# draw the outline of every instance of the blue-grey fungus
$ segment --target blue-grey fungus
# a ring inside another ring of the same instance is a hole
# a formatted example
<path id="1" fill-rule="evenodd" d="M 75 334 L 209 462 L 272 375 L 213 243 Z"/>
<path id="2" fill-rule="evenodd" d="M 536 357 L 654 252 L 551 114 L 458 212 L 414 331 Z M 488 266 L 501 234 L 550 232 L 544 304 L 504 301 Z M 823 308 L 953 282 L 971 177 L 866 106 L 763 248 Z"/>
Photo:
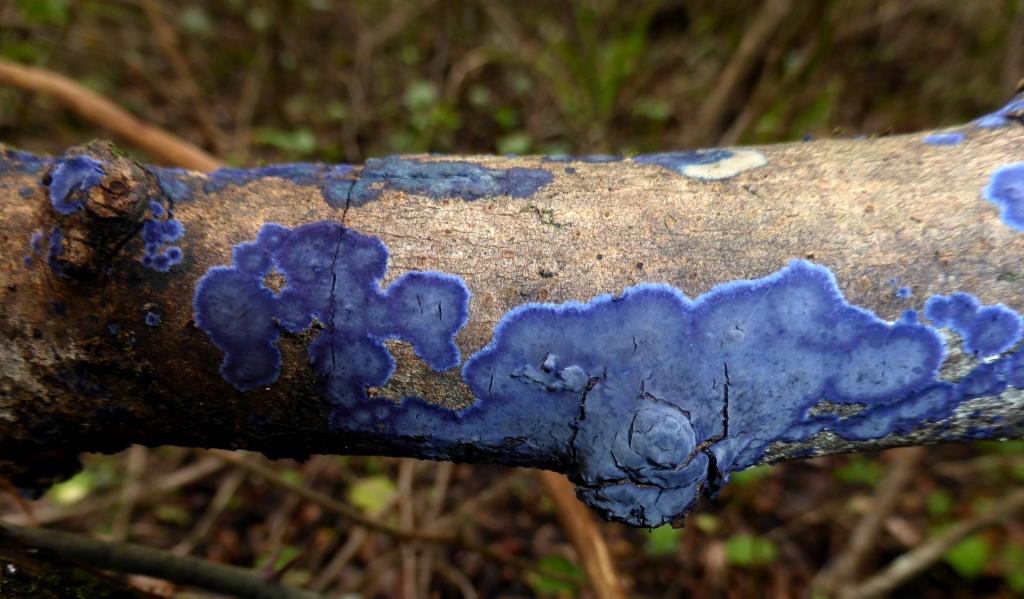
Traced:
<path id="1" fill-rule="evenodd" d="M 68 277 L 67 270 L 63 262 L 62 257 L 64 253 L 64 232 L 58 227 L 53 227 L 50 232 L 47 238 L 47 264 L 52 272 L 56 275 L 63 277 Z"/>
<path id="2" fill-rule="evenodd" d="M 805 142 L 809 142 L 814 141 L 815 137 L 812 134 L 808 133 L 802 136 L 801 141 Z"/>
<path id="3" fill-rule="evenodd" d="M 161 321 L 161 314 L 151 311 L 147 311 L 144 317 L 144 321 L 147 326 L 152 327 L 156 327 L 160 325 Z"/>
<path id="4" fill-rule="evenodd" d="M 1017 312 L 1001 304 L 983 306 L 971 295 L 961 291 L 948 296 L 936 295 L 927 299 L 925 306 L 925 315 L 935 326 L 948 328 L 962 336 L 964 352 L 981 357 L 998 355 L 1010 349 L 1022 338 L 1022 318 Z"/>
<path id="5" fill-rule="evenodd" d="M 115 336 L 121 331 L 119 323 L 115 322 L 110 322 L 107 326 L 107 330 L 110 335 Z"/>
<path id="6" fill-rule="evenodd" d="M 1008 226 L 1018 231 L 1024 231 L 1024 162 L 1017 162 L 999 167 L 993 172 L 987 185 L 983 190 L 983 197 L 999 206 L 1002 221 Z"/>
<path id="7" fill-rule="evenodd" d="M 779 272 L 761 280 L 729 282 L 692 301 L 667 285 L 644 284 L 627 289 L 620 297 L 600 296 L 587 303 L 533 304 L 515 309 L 501 320 L 489 345 L 468 359 L 462 375 L 479 400 L 466 414 L 484 413 L 469 430 L 453 430 L 477 443 L 498 445 L 499 437 L 515 436 L 537 451 L 567 452 L 575 456 L 580 497 L 609 516 L 638 525 L 655 526 L 683 515 L 700 493 L 718 489 L 731 471 L 749 467 L 776 441 L 802 441 L 825 429 L 847 438 L 873 438 L 946 417 L 960 400 L 950 384 L 936 380 L 944 348 L 936 331 L 909 319 L 889 324 L 845 301 L 828 269 L 797 260 Z M 410 403 L 410 416 L 390 419 L 397 432 L 411 434 L 430 425 L 425 408 Z M 812 415 L 811 408 L 825 398 L 835 403 L 864 405 L 864 413 L 844 419 L 834 415 Z M 458 422 L 469 425 L 469 415 Z"/>
<path id="8" fill-rule="evenodd" d="M 42 252 L 42 243 L 43 235 L 42 231 L 37 229 L 32 234 L 30 237 L 30 247 L 33 254 L 38 254 Z"/>
<path id="9" fill-rule="evenodd" d="M 1004 126 L 1011 122 L 1012 119 L 1019 119 L 1024 109 L 1024 99 L 1014 99 L 999 109 L 993 112 L 979 118 L 974 121 L 975 125 L 982 128 L 996 128 Z"/>
<path id="10" fill-rule="evenodd" d="M 567 174 L 576 174 L 578 170 L 574 167 L 565 167 L 563 171 Z"/>
<path id="11" fill-rule="evenodd" d="M 181 222 L 173 218 L 158 220 L 154 218 L 146 218 L 143 222 L 141 237 L 144 245 L 144 251 L 139 260 L 146 267 L 159 272 L 166 272 L 174 265 L 180 263 L 183 257 L 183 251 L 180 246 L 170 244 L 180 239 L 184 234 L 185 230 Z M 160 204 L 151 201 L 150 211 L 155 216 L 166 214 Z M 154 210 L 153 203 L 157 206 L 158 210 Z"/>
<path id="12" fill-rule="evenodd" d="M 212 172 L 204 177 L 180 168 L 148 167 L 156 178 L 161 191 L 173 202 L 182 202 L 191 201 L 199 191 L 210 193 L 221 191 L 232 186 L 242 186 L 262 178 L 273 177 L 282 179 L 304 187 L 319 186 L 322 196 L 329 205 L 336 208 L 344 208 L 354 181 L 350 176 L 354 169 L 352 165 L 344 164 L 332 165 L 320 163 L 294 163 L 252 168 L 222 168 Z"/>
<path id="13" fill-rule="evenodd" d="M 154 218 L 159 218 L 165 214 L 165 210 L 162 204 L 155 200 L 151 199 L 148 203 L 149 210 Z"/>
<path id="14" fill-rule="evenodd" d="M 624 156 L 616 154 L 591 154 L 581 155 L 553 154 L 541 158 L 542 162 L 572 162 L 595 163 L 605 163 L 618 162 L 623 160 Z"/>
<path id="15" fill-rule="evenodd" d="M 907 286 L 902 286 L 897 288 L 895 292 L 896 297 L 902 299 L 906 299 L 912 297 L 913 293 L 911 287 Z"/>
<path id="16" fill-rule="evenodd" d="M 83 206 L 84 196 L 92 188 L 98 185 L 105 173 L 102 164 L 89 156 L 78 155 L 60 159 L 52 173 L 49 188 L 49 198 L 52 206 L 59 214 L 68 215 L 78 210 Z"/>
<path id="17" fill-rule="evenodd" d="M 10 148 L 6 148 L 0 155 L 0 173 L 15 171 L 30 174 L 37 173 L 51 162 L 49 159 L 27 152 Z"/>
<path id="18" fill-rule="evenodd" d="M 387 188 L 410 194 L 422 195 L 435 199 L 460 198 L 467 201 L 493 196 L 530 197 L 542 187 L 553 182 L 552 172 L 542 168 L 521 168 L 493 169 L 469 162 L 452 160 L 426 161 L 391 156 L 383 158 L 367 160 L 358 179 L 352 187 L 349 198 L 351 206 L 359 206 L 377 198 Z"/>
<path id="19" fill-rule="evenodd" d="M 34 261 L 33 256 L 29 255 L 25 255 L 22 259 L 23 267 L 31 269 L 34 265 Z"/>
<path id="20" fill-rule="evenodd" d="M 394 370 L 394 361 L 382 341 L 393 338 L 409 342 L 418 356 L 430 367 L 440 372 L 458 364 L 461 357 L 453 339 L 468 319 L 469 292 L 460 278 L 436 272 L 407 272 L 382 290 L 379 284 L 387 269 L 387 250 L 379 239 L 360 234 L 336 223 L 324 221 L 288 228 L 272 223 L 263 224 L 255 240 L 234 247 L 232 265 L 213 267 L 198 281 L 194 299 L 195 322 L 224 354 L 221 375 L 237 389 L 243 392 L 273 383 L 279 375 L 281 356 L 276 346 L 280 330 L 301 334 L 318 322 L 321 329 L 307 349 L 310 363 L 319 376 L 324 395 L 336 408 L 337 419 L 354 418 L 368 406 L 365 387 L 384 385 Z M 285 279 L 278 293 L 266 286 L 263 278 L 273 271 Z"/>
<path id="21" fill-rule="evenodd" d="M 961 132 L 938 132 L 924 136 L 922 140 L 924 144 L 945 146 L 950 145 L 956 145 L 962 142 L 967 136 Z"/>
<path id="22" fill-rule="evenodd" d="M 148 168 L 155 178 L 162 193 L 173 203 L 192 201 L 196 192 L 202 188 L 201 177 L 193 174 L 186 169 L 174 167 L 160 167 L 150 166 Z"/>
<path id="23" fill-rule="evenodd" d="M 19 195 L 23 198 L 31 198 L 34 194 L 34 188 L 30 186 L 24 186 L 19 189 Z"/>
<path id="24" fill-rule="evenodd" d="M 745 171 L 767 164 L 767 159 L 760 151 L 748 149 L 714 149 L 708 150 L 682 151 L 639 155 L 633 158 L 634 162 L 640 164 L 651 164 L 666 168 L 688 177 L 704 180 L 720 180 L 733 177 Z"/>

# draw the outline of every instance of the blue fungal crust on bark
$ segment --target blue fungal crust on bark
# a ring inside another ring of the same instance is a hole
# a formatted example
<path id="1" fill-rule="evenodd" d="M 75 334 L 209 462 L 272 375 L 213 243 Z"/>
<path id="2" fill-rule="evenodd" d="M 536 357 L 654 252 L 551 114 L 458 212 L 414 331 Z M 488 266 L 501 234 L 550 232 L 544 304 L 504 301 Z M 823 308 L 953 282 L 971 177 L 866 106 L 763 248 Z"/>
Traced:
<path id="1" fill-rule="evenodd" d="M 387 250 L 379 239 L 360 234 L 336 223 L 324 221 L 290 228 L 271 223 L 263 224 L 255 240 L 234 247 L 232 265 L 211 268 L 198 282 L 194 298 L 195 322 L 225 354 L 220 373 L 238 390 L 247 391 L 273 383 L 280 376 L 281 356 L 276 344 L 282 331 L 295 334 L 307 331 L 317 322 L 319 331 L 307 348 L 310 363 L 318 376 L 325 398 L 337 408 L 369 404 L 365 388 L 386 384 L 396 363 L 383 343 L 387 338 L 408 341 L 420 358 L 437 372 L 456 366 L 461 357 L 453 339 L 468 319 L 469 292 L 459 278 L 436 272 L 408 272 L 381 290 L 379 283 L 387 269 Z M 273 272 L 285 279 L 279 291 L 269 288 L 263 280 Z"/>
<path id="2" fill-rule="evenodd" d="M 82 208 L 87 193 L 101 181 L 105 173 L 102 164 L 89 156 L 80 155 L 60 159 L 51 174 L 51 180 L 49 186 L 49 198 L 52 206 L 60 215 L 69 215 Z"/>
<path id="3" fill-rule="evenodd" d="M 580 155 L 554 154 L 542 157 L 542 162 L 546 162 L 567 163 L 572 162 L 595 163 L 605 163 L 618 162 L 624 159 L 623 155 L 613 154 L 592 154 Z"/>
<path id="4" fill-rule="evenodd" d="M 436 199 L 449 199 L 460 198 L 466 201 L 473 201 L 484 197 L 507 196 L 518 198 L 530 197 L 541 188 L 553 181 L 553 174 L 544 168 L 520 168 L 494 169 L 470 162 L 453 160 L 427 161 L 390 156 L 384 158 L 367 160 L 351 191 L 350 202 L 352 206 L 359 206 L 379 197 L 384 190 L 389 189 Z"/>
<path id="5" fill-rule="evenodd" d="M 150 211 L 151 217 L 144 218 L 141 236 L 144 246 L 144 251 L 139 260 L 146 267 L 159 272 L 168 272 L 172 266 L 181 262 L 184 256 L 182 248 L 176 245 L 169 245 L 183 237 L 185 230 L 181 222 L 173 218 L 158 219 L 166 215 L 165 209 L 158 203 L 150 201 Z"/>
<path id="6" fill-rule="evenodd" d="M 257 180 L 271 177 L 286 180 L 303 187 L 319 187 L 324 200 L 334 208 L 344 208 L 354 181 L 350 176 L 354 169 L 353 165 L 343 164 L 332 165 L 320 163 L 294 163 L 252 168 L 222 168 L 212 172 L 204 177 L 180 168 L 148 167 L 155 177 L 162 192 L 173 202 L 185 202 L 193 200 L 197 192 L 215 193 L 233 186 L 243 186 Z"/>
<path id="7" fill-rule="evenodd" d="M 688 177 L 703 180 L 719 180 L 731 178 L 745 171 L 767 164 L 767 159 L 760 151 L 748 149 L 715 149 L 711 150 L 682 151 L 637 155 L 632 160 L 638 164 L 660 166 Z"/>
<path id="8" fill-rule="evenodd" d="M 1024 113 L 1024 99 L 1014 99 L 999 109 L 993 112 L 976 119 L 974 123 L 977 127 L 986 128 L 998 128 L 1007 125 L 1015 119 L 1020 119 L 1023 111 Z"/>
<path id="9" fill-rule="evenodd" d="M 948 296 L 937 295 L 929 298 L 925 306 L 925 316 L 938 327 L 948 328 L 959 334 L 962 338 L 964 352 L 983 358 L 1000 354 L 1015 346 L 1022 336 L 1022 319 L 1014 310 L 1000 304 L 984 306 L 972 295 L 962 292 L 958 292 Z"/>
<path id="10" fill-rule="evenodd" d="M 828 269 L 798 260 L 781 271 L 764 279 L 723 284 L 693 301 L 667 285 L 645 284 L 627 289 L 620 297 L 600 296 L 586 304 L 530 305 L 514 310 L 499 323 L 492 343 L 466 361 L 463 377 L 480 400 L 477 410 L 497 409 L 524 412 L 544 411 L 554 418 L 572 418 L 570 431 L 555 426 L 552 434 L 575 455 L 580 497 L 609 516 L 636 525 L 655 526 L 682 516 L 701 492 L 712 492 L 725 482 L 729 472 L 754 465 L 774 441 L 799 442 L 827 429 L 849 439 L 876 438 L 948 416 L 960 398 L 949 384 L 936 379 L 945 348 L 934 329 L 910 322 L 887 323 L 845 301 Z M 858 416 L 813 415 L 811 409 L 823 399 L 840 404 L 860 404 L 864 409 Z"/>
<path id="11" fill-rule="evenodd" d="M 967 136 L 961 132 L 939 132 L 926 135 L 922 139 L 923 143 L 931 145 L 938 145 L 942 146 L 951 145 L 956 145 L 962 142 Z"/>
<path id="12" fill-rule="evenodd" d="M 983 197 L 999 206 L 1002 221 L 1010 227 L 1018 231 L 1024 231 L 1024 161 L 1001 166 L 993 172 L 987 185 L 983 190 Z"/>

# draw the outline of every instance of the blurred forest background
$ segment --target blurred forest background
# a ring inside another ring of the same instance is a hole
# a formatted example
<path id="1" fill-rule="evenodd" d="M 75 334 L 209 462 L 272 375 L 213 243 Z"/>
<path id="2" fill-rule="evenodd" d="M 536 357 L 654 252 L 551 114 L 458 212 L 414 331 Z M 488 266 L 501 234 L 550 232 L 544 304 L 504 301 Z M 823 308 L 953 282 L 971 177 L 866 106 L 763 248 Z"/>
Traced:
<path id="1" fill-rule="evenodd" d="M 0 58 L 52 69 L 107 97 L 143 120 L 181 135 L 234 166 L 287 161 L 359 162 L 369 157 L 398 152 L 517 153 L 624 153 L 914 131 L 967 121 L 1002 105 L 1024 75 L 1024 3 L 1019 0 L 863 0 L 734 2 L 616 0 L 560 1 L 378 0 L 352 3 L 323 0 L 1 0 Z M 8 492 L 0 497 L 4 520 L 38 523 L 259 569 L 268 576 L 334 596 L 538 596 L 591 597 L 576 553 L 559 526 L 552 504 L 531 473 L 501 468 L 360 457 L 316 457 L 303 464 L 242 457 L 277 474 L 264 478 L 215 454 L 174 448 L 136 448 L 116 456 L 87 456 L 85 470 L 28 508 Z M 637 530 L 605 523 L 600 528 L 631 595 L 647 597 L 805 597 L 819 571 L 850 551 L 850 539 L 870 514 L 880 523 L 860 558 L 862 577 L 959 522 L 970 521 L 1024 480 L 1024 440 L 811 460 L 745 471 L 682 529 Z M 1019 519 L 969 536 L 901 587 L 897 595 L 920 597 L 1008 597 L 1024 595 L 1024 523 Z M 0 141 L 49 154 L 110 132 L 48 96 L 0 84 Z M 493 549 L 497 558 L 448 546 L 415 543 L 353 525 L 323 502 L 310 501 L 295 489 L 319 490 L 381 520 L 407 527 L 445 526 Z M 150 579 L 146 588 L 165 597 L 187 594 Z"/>

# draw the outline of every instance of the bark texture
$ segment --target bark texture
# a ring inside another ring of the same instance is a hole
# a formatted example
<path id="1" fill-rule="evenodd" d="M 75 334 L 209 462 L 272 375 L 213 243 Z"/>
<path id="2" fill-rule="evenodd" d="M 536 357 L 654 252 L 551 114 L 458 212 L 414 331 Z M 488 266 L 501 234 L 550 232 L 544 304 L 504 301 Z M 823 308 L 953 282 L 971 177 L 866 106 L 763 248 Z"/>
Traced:
<path id="1" fill-rule="evenodd" d="M 522 304 L 581 302 L 643 283 L 667 283 L 694 299 L 722 283 L 767 277 L 799 258 L 829 269 L 847 303 L 894 322 L 932 296 L 968 292 L 985 305 L 1002 304 L 1011 311 L 1024 311 L 1024 237 L 982 193 L 996 171 L 1024 156 L 1024 131 L 1007 110 L 998 126 L 963 125 L 964 140 L 948 145 L 923 142 L 924 134 L 817 141 L 729 151 L 725 159 L 709 153 L 647 157 L 418 157 L 354 166 L 310 166 L 203 174 L 143 167 L 103 142 L 72 149 L 58 162 L 5 150 L 0 159 L 0 472 L 25 489 L 40 489 L 75 469 L 80 451 L 117 452 L 131 443 L 250 449 L 280 458 L 322 453 L 369 453 L 517 464 L 568 472 L 586 488 L 600 488 L 607 480 L 589 478 L 574 449 L 546 452 L 513 435 L 503 445 L 488 443 L 477 433 L 401 434 L 372 419 L 365 427 L 337 425 L 347 405 L 331 392 L 338 364 L 326 375 L 309 348 L 318 336 L 336 337 L 336 311 L 346 309 L 331 286 L 331 315 L 315 314 L 305 328 L 270 322 L 281 359 L 275 378 L 253 386 L 222 375 L 225 342 L 197 324 L 197 283 L 213 269 L 234 264 L 232 250 L 258 239 L 266 222 L 294 231 L 317 222 L 381 241 L 390 256 L 380 285 L 387 290 L 409 272 L 431 271 L 461 280 L 471 294 L 465 326 L 455 326 L 459 365 L 488 346 L 498 323 Z M 968 394 L 951 412 L 872 437 L 843 438 L 831 426 L 803 436 L 779 438 L 756 461 L 961 439 L 1019 437 L 1024 429 L 1024 391 L 996 381 L 988 392 Z M 451 411 L 478 401 L 457 368 L 415 345 L 415 334 L 379 333 L 397 366 L 384 385 L 351 383 L 373 403 L 414 397 Z M 947 344 L 938 378 L 955 383 L 984 364 L 1013 355 L 1012 348 L 987 357 L 964 350 L 959 336 L 943 329 Z M 586 394 L 605 380 L 589 371 L 584 385 L 522 372 L 554 395 L 565 390 Z M 282 282 L 277 268 L 263 274 L 264 288 L 280 294 Z M 843 417 L 847 407 L 822 399 L 813 409 Z M 697 430 L 694 452 L 704 451 L 717 431 Z M 726 418 L 730 417 L 728 386 L 739 375 L 725 370 Z M 409 406 L 388 407 L 388 419 Z M 331 349 L 334 362 L 348 355 Z"/>

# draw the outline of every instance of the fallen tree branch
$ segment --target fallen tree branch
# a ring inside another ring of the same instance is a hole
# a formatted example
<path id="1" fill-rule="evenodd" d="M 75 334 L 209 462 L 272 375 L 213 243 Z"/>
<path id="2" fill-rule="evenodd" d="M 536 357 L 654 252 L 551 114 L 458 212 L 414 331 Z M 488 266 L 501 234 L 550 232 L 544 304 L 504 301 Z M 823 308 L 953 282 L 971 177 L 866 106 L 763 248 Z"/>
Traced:
<path id="1" fill-rule="evenodd" d="M 272 456 L 304 457 L 312 453 L 370 453 L 531 466 L 569 473 L 581 498 L 609 517 L 646 527 L 680 519 L 700 495 L 716 492 L 734 470 L 782 459 L 954 440 L 1019 437 L 1024 429 L 1024 386 L 1018 258 L 1024 250 L 1016 157 L 1020 101 L 954 131 L 928 135 L 618 157 L 391 157 L 354 165 L 295 164 L 202 173 L 142 166 L 102 143 L 73 149 L 57 160 L 7 150 L 0 165 L 0 214 L 4 219 L 0 372 L 6 393 L 0 403 L 0 471 L 21 487 L 40 487 L 74 469 L 79 451 L 114 451 L 131 442 L 254 449 Z"/>

